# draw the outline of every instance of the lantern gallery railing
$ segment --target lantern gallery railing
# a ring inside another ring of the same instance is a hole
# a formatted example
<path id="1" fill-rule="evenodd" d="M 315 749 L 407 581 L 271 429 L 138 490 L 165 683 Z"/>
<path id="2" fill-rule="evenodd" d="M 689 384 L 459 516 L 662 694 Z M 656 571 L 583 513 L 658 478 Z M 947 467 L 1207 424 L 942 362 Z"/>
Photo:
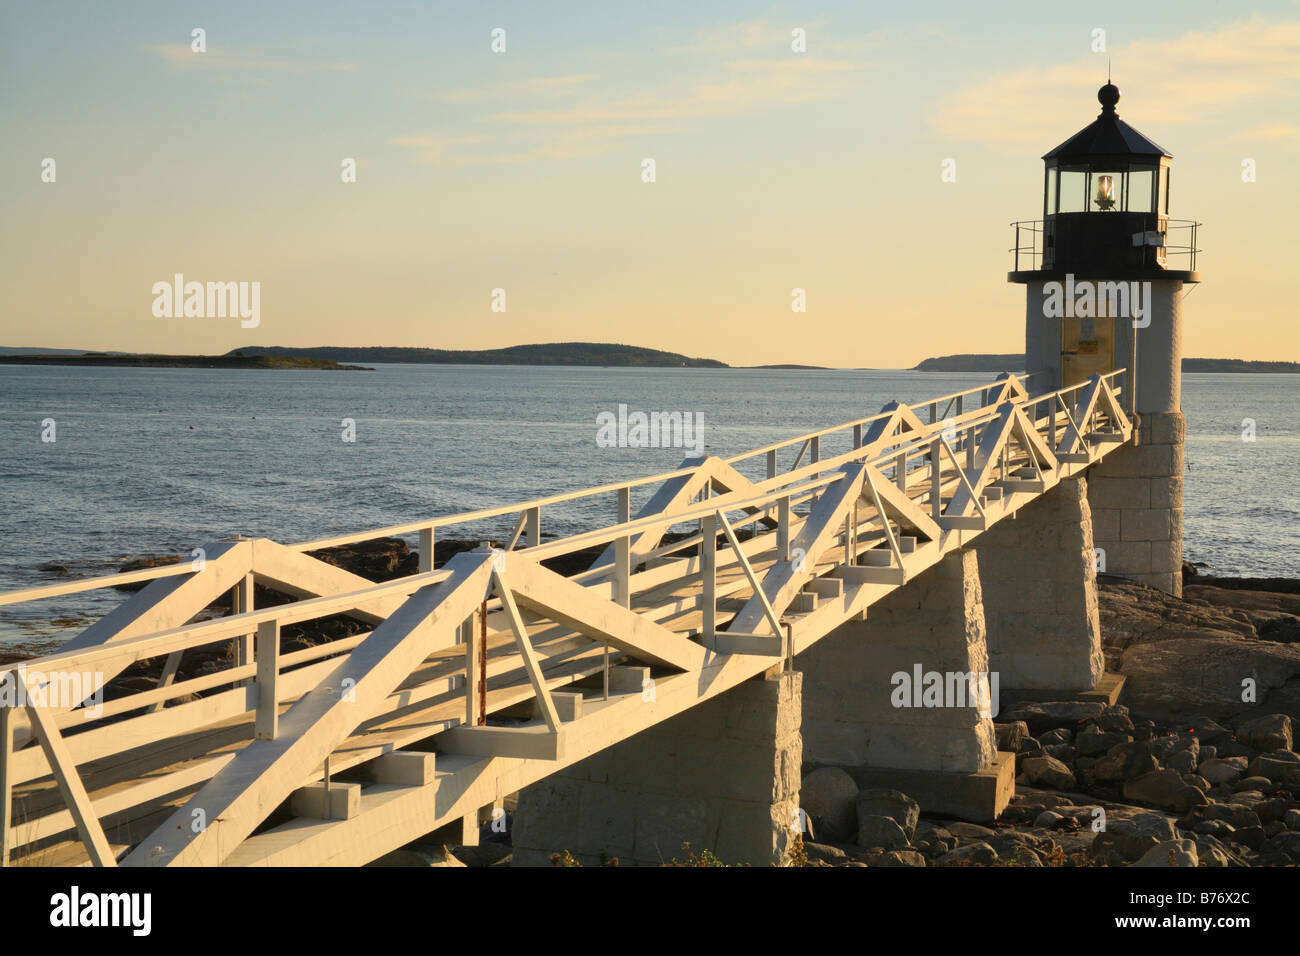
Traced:
<path id="1" fill-rule="evenodd" d="M 1135 233 L 1132 237 L 1133 246 L 1155 249 L 1155 261 L 1163 268 L 1196 272 L 1196 257 L 1201 250 L 1196 246 L 1200 222 L 1160 218 L 1163 229 Z M 1014 244 L 1008 251 L 1013 255 L 1013 272 L 1030 272 L 1042 269 L 1047 231 L 1045 227 L 1051 221 L 1039 219 L 1013 222 Z M 1091 213 L 1090 215 L 1104 215 L 1104 213 Z"/>
<path id="2" fill-rule="evenodd" d="M 207 545 L 205 562 L 6 593 L 0 603 L 15 604 L 133 581 L 151 583 L 54 653 L 0 670 L 0 862 L 33 865 L 359 865 L 448 824 L 475 826 L 482 809 L 566 766 L 782 664 L 990 527 L 1132 438 L 1119 370 L 1058 391 L 1032 395 L 1019 375 L 911 407 L 891 402 L 880 413 L 734 456 L 689 459 L 673 472 L 505 506 L 293 545 L 243 537 Z M 319 547 L 414 531 L 429 545 L 436 530 L 507 514 L 517 519 L 506 546 L 461 553 L 437 569 L 426 552 L 420 572 L 379 585 L 307 554 Z M 591 497 L 612 498 L 611 519 L 543 544 L 539 532 L 546 508 Z M 285 628 L 342 616 L 357 622 L 361 633 L 285 649 Z M 291 598 L 289 603 L 254 609 L 254 583 Z M 546 566 L 560 556 L 583 557 L 584 570 L 566 577 Z M 140 662 L 151 662 L 152 679 L 118 679 Z M 235 614 L 198 621 L 228 596 Z M 634 514 L 632 492 L 655 486 Z M 183 661 L 205 649 L 200 667 L 183 668 Z"/>

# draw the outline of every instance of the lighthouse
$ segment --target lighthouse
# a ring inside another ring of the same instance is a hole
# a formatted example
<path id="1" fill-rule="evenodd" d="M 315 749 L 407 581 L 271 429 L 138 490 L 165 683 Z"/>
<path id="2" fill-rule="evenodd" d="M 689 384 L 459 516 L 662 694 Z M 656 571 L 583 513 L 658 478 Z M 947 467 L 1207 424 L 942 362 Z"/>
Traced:
<path id="1" fill-rule="evenodd" d="M 1123 390 L 1123 405 L 1136 422 L 1134 445 L 1115 451 L 1087 474 L 1097 568 L 1181 595 L 1182 503 L 1185 425 L 1181 409 L 1182 301 L 1189 286 L 1201 280 L 1196 266 L 1198 222 L 1170 219 L 1172 155 L 1118 117 L 1119 89 L 1108 81 L 1097 93 L 1101 114 L 1090 124 L 1045 155 L 1042 219 L 1014 223 L 1013 269 L 1007 279 L 1026 286 L 1025 361 L 1032 392 L 1044 392 L 1085 382 L 1093 376 L 1124 370 L 1114 383 Z"/>

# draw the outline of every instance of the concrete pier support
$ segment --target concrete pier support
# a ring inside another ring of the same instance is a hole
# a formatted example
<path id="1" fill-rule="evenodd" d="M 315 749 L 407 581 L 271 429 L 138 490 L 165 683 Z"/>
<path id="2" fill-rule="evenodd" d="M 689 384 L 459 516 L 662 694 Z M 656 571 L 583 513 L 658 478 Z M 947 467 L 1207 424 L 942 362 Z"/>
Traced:
<path id="1" fill-rule="evenodd" d="M 1063 479 L 1056 487 L 983 533 L 975 542 L 983 597 L 991 671 L 997 673 L 1002 690 L 1057 692 L 1089 692 L 1098 688 L 1104 673 L 1096 583 L 1093 536 L 1087 484 L 1083 478 Z"/>
<path id="2" fill-rule="evenodd" d="M 804 761 L 810 767 L 833 765 L 845 769 L 863 786 L 902 789 L 919 802 L 923 810 L 982 820 L 995 819 L 1012 795 L 1014 757 L 997 753 L 989 703 L 970 693 L 970 683 L 953 677 L 988 674 L 989 666 L 981 588 L 975 551 L 967 549 L 950 553 L 941 562 L 870 608 L 868 620 L 847 622 L 796 659 L 804 675 Z M 936 695 L 924 689 L 933 686 L 934 674 L 941 675 L 943 690 Z"/>
<path id="3" fill-rule="evenodd" d="M 692 851 L 710 850 L 725 863 L 782 864 L 797 833 L 801 756 L 800 722 L 802 674 L 788 672 L 750 681 L 547 778 L 522 792 L 514 824 L 512 866 L 546 866 L 552 853 L 566 850 L 586 867 L 617 856 L 621 865 L 655 865 L 684 857 L 683 843 L 689 842 Z"/>
<path id="4" fill-rule="evenodd" d="M 1104 558 L 1104 571 L 1138 581 L 1180 597 L 1182 592 L 1182 505 L 1185 423 L 1181 411 L 1141 412 L 1137 446 L 1117 449 L 1090 470 L 1089 498 L 1093 512 L 1094 539 Z"/>

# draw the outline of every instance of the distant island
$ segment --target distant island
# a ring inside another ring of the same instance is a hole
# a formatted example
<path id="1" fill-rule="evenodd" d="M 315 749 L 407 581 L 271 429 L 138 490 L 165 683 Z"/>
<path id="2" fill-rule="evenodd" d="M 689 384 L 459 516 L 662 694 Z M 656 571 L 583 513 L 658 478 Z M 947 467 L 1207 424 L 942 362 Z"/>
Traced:
<path id="1" fill-rule="evenodd" d="M 1024 368 L 1024 353 L 985 354 L 959 354 L 926 359 L 912 369 L 920 371 L 967 372 L 1021 372 Z M 1219 372 L 1300 373 L 1300 363 L 1285 361 L 1252 361 L 1236 359 L 1184 358 L 1181 366 L 1183 372 Z"/>
<path id="2" fill-rule="evenodd" d="M 725 363 L 711 359 L 695 358 L 672 352 L 618 344 L 574 342 L 523 345 L 487 350 L 451 350 L 410 347 L 353 347 L 331 346 L 298 348 L 288 347 L 246 347 L 232 351 L 229 355 L 318 358 L 346 362 L 482 365 L 638 367 L 729 368 Z"/>
<path id="3" fill-rule="evenodd" d="M 259 369 L 278 370 L 374 370 L 362 366 L 341 364 L 333 360 L 303 357 L 257 355 L 253 356 L 226 355 L 222 356 L 100 353 L 69 354 L 65 353 L 0 354 L 0 363 L 30 365 L 185 368 Z"/>

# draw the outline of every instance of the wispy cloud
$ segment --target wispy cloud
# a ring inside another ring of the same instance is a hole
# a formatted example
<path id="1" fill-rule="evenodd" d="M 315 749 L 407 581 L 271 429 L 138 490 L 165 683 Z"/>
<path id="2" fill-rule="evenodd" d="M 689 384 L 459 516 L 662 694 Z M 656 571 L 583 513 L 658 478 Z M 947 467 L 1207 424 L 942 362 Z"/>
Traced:
<path id="1" fill-rule="evenodd" d="M 669 78 L 652 89 L 640 84 L 634 89 L 605 89 L 595 73 L 542 78 L 476 91 L 459 91 L 439 97 L 450 102 L 489 101 L 508 97 L 522 101 L 514 108 L 497 110 L 470 120 L 481 127 L 479 135 L 455 137 L 401 136 L 389 142 L 415 150 L 419 162 L 447 165 L 466 165 L 572 159 L 630 148 L 634 138 L 683 132 L 694 121 L 740 116 L 777 106 L 832 99 L 849 94 L 859 83 L 857 74 L 869 65 L 848 57 L 831 58 L 792 53 L 786 48 L 768 56 L 751 55 L 717 62 L 695 80 Z M 741 31 L 742 43 L 757 46 L 758 31 Z"/>
<path id="2" fill-rule="evenodd" d="M 466 89 L 446 92 L 438 95 L 438 99 L 448 102 L 464 102 L 494 99 L 511 99 L 572 93 L 578 92 L 580 87 L 596 79 L 596 74 L 586 73 L 564 76 L 538 77 L 492 87 L 477 89 Z"/>
<path id="3" fill-rule="evenodd" d="M 805 35 L 817 33 L 824 25 L 822 20 L 808 21 L 801 18 L 775 20 L 775 13 L 764 16 L 745 20 L 710 25 L 699 29 L 689 38 L 668 48 L 666 52 L 673 54 L 702 54 L 719 58 L 750 55 L 760 51 L 779 52 L 790 52 L 795 28 L 805 30 Z"/>
<path id="4" fill-rule="evenodd" d="M 1161 126 L 1204 122 L 1275 100 L 1290 103 L 1293 115 L 1300 90 L 1300 20 L 1272 20 L 1256 17 L 1210 30 L 1191 32 L 1170 40 L 1140 41 L 1112 50 L 1115 84 L 1141 93 L 1121 101 L 1118 112 L 1142 128 L 1141 117 L 1158 118 Z M 1043 130 L 1061 127 L 1061 116 L 1079 116 L 1081 91 L 1100 85 L 1100 60 L 1096 55 L 1045 69 L 1026 68 L 1000 73 L 958 91 L 941 104 L 930 121 L 940 132 L 955 139 L 976 141 L 1011 153 L 1042 146 Z M 1061 128 L 1061 140 L 1073 130 Z"/>
<path id="5" fill-rule="evenodd" d="M 1234 142 L 1275 142 L 1300 139 L 1300 128 L 1295 125 L 1282 123 L 1258 125 L 1242 131 L 1229 138 Z"/>
<path id="6" fill-rule="evenodd" d="M 353 72 L 357 69 L 355 64 L 344 62 L 326 62 L 309 59 L 284 59 L 268 58 L 255 51 L 225 48 L 199 53 L 194 52 L 188 43 L 146 45 L 146 49 L 160 55 L 170 64 L 180 69 L 202 69 L 232 71 L 255 74 L 273 72 L 280 73 Z"/>

